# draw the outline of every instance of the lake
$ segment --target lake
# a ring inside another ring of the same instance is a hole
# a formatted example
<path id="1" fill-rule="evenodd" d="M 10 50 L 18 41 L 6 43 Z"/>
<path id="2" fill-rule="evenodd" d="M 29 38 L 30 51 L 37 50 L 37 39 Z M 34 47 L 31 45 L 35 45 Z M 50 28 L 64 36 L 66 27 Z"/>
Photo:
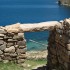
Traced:
<path id="1" fill-rule="evenodd" d="M 69 18 L 70 16 L 70 7 L 59 6 L 57 3 L 57 0 L 0 0 L 0 26 L 3 26 L 16 23 L 18 22 L 23 23 L 28 23 L 26 24 L 31 23 L 36 23 L 49 21 L 53 21 L 57 20 L 57 21 L 65 19 L 65 18 Z M 48 42 L 47 40 L 48 40 L 49 33 L 48 31 L 44 31 L 42 32 L 38 32 L 28 33 L 30 32 L 25 33 L 25 37 L 27 41 L 27 46 L 28 50 L 42 50 L 46 49 L 46 46 Z M 35 43 L 30 40 L 32 40 L 37 42 L 39 43 Z M 45 44 L 45 45 L 44 45 L 41 44 Z"/>

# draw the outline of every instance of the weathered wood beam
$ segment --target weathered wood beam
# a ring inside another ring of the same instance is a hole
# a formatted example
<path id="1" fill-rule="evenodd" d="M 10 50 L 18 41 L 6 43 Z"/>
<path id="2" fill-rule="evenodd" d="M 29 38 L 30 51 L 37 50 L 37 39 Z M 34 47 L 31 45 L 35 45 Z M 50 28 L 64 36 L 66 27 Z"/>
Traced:
<path id="1" fill-rule="evenodd" d="M 43 22 L 39 23 L 27 24 L 21 24 L 19 23 L 11 25 L 5 26 L 5 30 L 7 30 L 7 32 L 12 33 L 12 32 L 16 33 L 21 32 L 31 32 L 40 31 L 49 30 L 53 30 L 55 27 L 56 25 L 58 29 L 61 25 L 58 21 L 50 21 L 48 22 Z"/>

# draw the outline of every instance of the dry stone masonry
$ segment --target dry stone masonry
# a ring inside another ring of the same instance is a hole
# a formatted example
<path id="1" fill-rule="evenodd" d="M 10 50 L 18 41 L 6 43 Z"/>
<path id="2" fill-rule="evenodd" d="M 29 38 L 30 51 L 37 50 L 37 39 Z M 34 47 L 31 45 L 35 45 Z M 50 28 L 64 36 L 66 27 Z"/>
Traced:
<path id="1" fill-rule="evenodd" d="M 24 38 L 24 33 L 9 33 L 1 27 L 0 28 L 0 61 L 9 62 L 9 61 L 13 61 L 17 63 L 24 63 L 24 59 L 26 58 L 25 51 L 26 53 L 26 40 Z"/>
<path id="2" fill-rule="evenodd" d="M 50 32 L 49 42 L 48 46 L 49 44 L 48 49 L 48 64 L 49 70 L 70 70 L 70 19 L 68 19 L 64 20 L 61 24 L 62 25 L 61 28 L 56 28 Z"/>
<path id="3" fill-rule="evenodd" d="M 28 32 L 39 31 L 50 30 L 54 29 L 54 26 L 57 25 L 59 26 L 57 27 L 60 27 L 60 23 L 57 21 L 49 21 L 51 22 L 46 22 L 31 24 L 24 24 L 16 23 L 18 24 L 9 25 L 4 27 L 0 27 L 0 61 L 2 61 L 6 63 L 6 62 L 13 61 L 20 64 L 20 63 L 24 63 L 24 62 L 26 58 L 26 53 L 25 55 L 26 51 L 26 41 L 24 37 L 24 32 Z"/>
<path id="4" fill-rule="evenodd" d="M 7 61 L 5 62 L 9 61 L 13 61 L 20 64 L 20 63 L 24 63 L 24 62 L 26 58 L 26 53 L 25 55 L 26 51 L 26 41 L 24 37 L 24 32 L 29 32 L 49 30 L 50 34 L 48 41 L 49 41 L 48 46 L 48 54 L 47 61 L 48 59 L 47 64 L 48 70 L 70 70 L 70 19 L 66 19 L 63 21 L 59 21 L 61 22 L 55 21 L 46 22 L 31 24 L 19 24 L 21 23 L 6 26 L 4 27 L 0 27 L 0 61 Z"/>

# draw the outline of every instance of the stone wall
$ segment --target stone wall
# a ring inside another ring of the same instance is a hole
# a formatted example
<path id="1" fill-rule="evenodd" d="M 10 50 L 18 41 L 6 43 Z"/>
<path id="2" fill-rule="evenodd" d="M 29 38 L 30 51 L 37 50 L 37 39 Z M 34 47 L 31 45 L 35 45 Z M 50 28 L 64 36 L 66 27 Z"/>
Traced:
<path id="1" fill-rule="evenodd" d="M 50 35 L 48 41 L 49 41 L 48 46 L 48 55 L 47 60 L 48 58 L 47 64 L 48 70 L 70 70 L 70 19 L 65 19 L 64 21 L 58 22 L 59 21 L 55 22 L 47 22 L 39 24 L 17 24 L 11 25 L 4 27 L 0 27 L 0 61 L 8 62 L 9 61 L 13 61 L 20 64 L 20 63 L 24 63 L 24 61 L 26 58 L 26 53 L 25 55 L 26 51 L 26 41 L 24 37 L 24 32 L 28 32 L 39 31 L 49 30 L 50 31 Z"/>
<path id="2" fill-rule="evenodd" d="M 26 53 L 26 40 L 24 38 L 24 33 L 9 33 L 1 27 L 0 28 L 0 61 L 7 62 L 12 61 L 16 63 L 24 63 L 24 59 L 26 58 L 25 51 Z"/>
<path id="3" fill-rule="evenodd" d="M 61 28 L 56 28 L 50 32 L 49 42 L 48 45 L 49 45 L 48 48 L 48 64 L 49 70 L 70 70 L 70 19 L 66 20 L 65 20 L 60 24 L 62 24 Z"/>
<path id="4" fill-rule="evenodd" d="M 61 25 L 58 21 L 50 21 L 48 22 L 44 22 L 32 24 L 20 24 L 20 23 L 4 26 L 6 27 L 0 27 L 0 61 L 2 61 L 6 63 L 7 62 L 12 61 L 16 63 L 24 63 L 24 62 L 26 58 L 26 41 L 24 37 L 24 32 L 33 32 L 40 31 L 49 30 L 53 30 L 55 25 L 56 26 L 59 28 Z"/>

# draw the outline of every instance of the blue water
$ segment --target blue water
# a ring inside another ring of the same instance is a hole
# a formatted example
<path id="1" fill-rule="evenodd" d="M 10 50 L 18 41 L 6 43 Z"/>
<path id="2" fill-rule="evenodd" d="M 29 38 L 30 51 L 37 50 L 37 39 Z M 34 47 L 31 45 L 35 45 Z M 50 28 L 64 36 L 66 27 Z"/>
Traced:
<path id="1" fill-rule="evenodd" d="M 68 18 L 70 17 L 70 8 L 68 7 L 60 6 L 57 4 L 57 0 L 0 0 L 0 25 L 3 26 L 16 23 L 18 22 L 23 23 L 32 23 L 43 22 L 48 21 L 52 20 L 50 21 L 54 20 L 58 20 L 58 21 L 63 19 Z M 35 32 L 31 33 L 25 33 L 25 37 L 27 40 L 27 44 L 28 50 L 35 49 L 37 50 L 46 49 L 46 46 L 44 46 L 40 44 L 35 43 L 28 41 L 31 39 L 40 43 L 47 44 L 47 40 L 49 35 L 50 34 L 46 31 L 42 32 L 37 32 L 33 33 Z"/>

